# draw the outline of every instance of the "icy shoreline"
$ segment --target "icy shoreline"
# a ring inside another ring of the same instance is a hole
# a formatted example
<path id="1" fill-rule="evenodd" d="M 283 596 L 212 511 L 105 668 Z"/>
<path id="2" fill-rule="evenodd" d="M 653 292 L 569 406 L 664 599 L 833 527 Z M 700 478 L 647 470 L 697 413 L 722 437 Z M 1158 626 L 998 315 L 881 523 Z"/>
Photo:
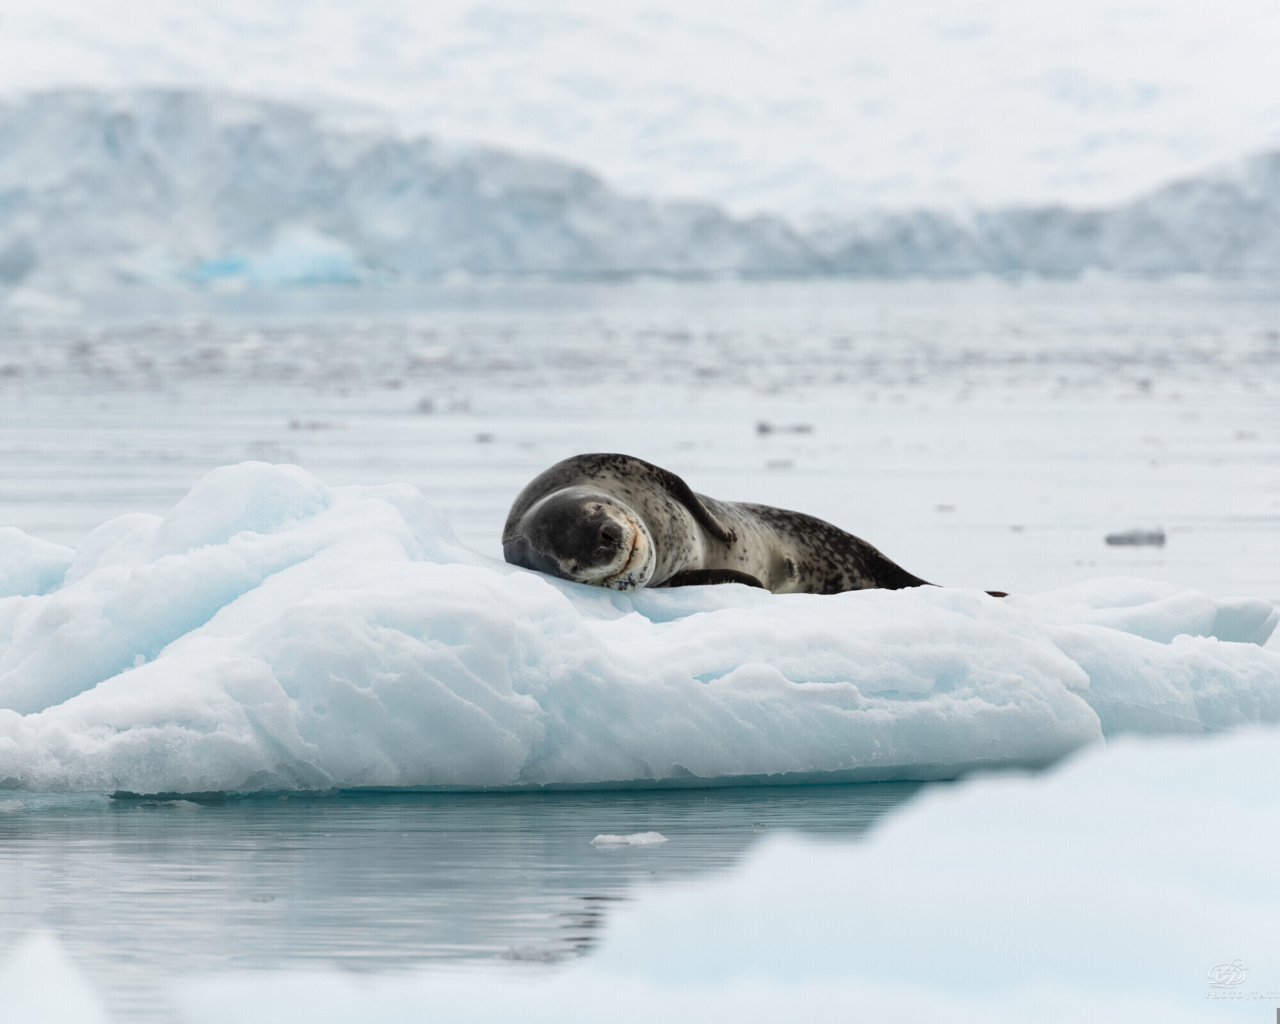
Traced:
<path id="1" fill-rule="evenodd" d="M 615 595 L 513 569 L 459 546 L 445 520 L 410 486 L 329 488 L 297 467 L 247 463 L 214 471 L 166 516 L 131 515 L 107 522 L 75 550 L 0 530 L 0 706 L 0 787 L 36 791 L 204 792 L 376 787 L 493 788 L 950 778 L 978 767 L 1040 766 L 1115 732 L 1197 733 L 1280 719 L 1280 655 L 1262 649 L 1279 616 L 1264 600 L 1226 600 L 1139 579 L 1105 579 L 1051 593 L 992 599 L 976 591 L 947 589 L 781 597 L 733 586 Z"/>

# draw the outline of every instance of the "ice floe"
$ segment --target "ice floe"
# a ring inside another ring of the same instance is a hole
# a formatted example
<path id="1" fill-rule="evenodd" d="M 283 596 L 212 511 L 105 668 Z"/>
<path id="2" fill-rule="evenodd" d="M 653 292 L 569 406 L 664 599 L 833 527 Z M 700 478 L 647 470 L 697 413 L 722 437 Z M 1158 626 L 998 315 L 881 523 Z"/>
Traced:
<path id="1" fill-rule="evenodd" d="M 331 489 L 297 467 L 247 463 L 213 471 L 165 516 L 128 515 L 103 524 L 73 551 L 6 529 L 0 539 L 0 784 L 9 789 L 160 793 L 371 786 L 464 788 L 948 778 L 978 767 L 1042 765 L 1117 731 L 1203 732 L 1280 719 L 1280 656 L 1261 647 L 1276 625 L 1277 612 L 1267 601 L 1222 599 L 1141 580 L 1113 579 L 1001 601 L 976 591 L 940 588 L 781 597 L 737 585 L 617 594 L 518 570 L 460 546 L 442 516 L 410 485 Z"/>
<path id="2" fill-rule="evenodd" d="M 1256 1021 L 1269 1019 L 1280 996 L 1280 887 L 1274 867 L 1280 805 L 1274 781 L 1280 765 L 1280 736 L 1272 729 L 1202 740 L 1125 738 L 1110 749 L 1081 756 L 1044 776 L 1010 774 L 928 789 L 857 845 L 818 843 L 791 836 L 770 837 L 733 873 L 660 890 L 613 909 L 599 950 L 577 968 L 537 978 L 436 972 L 353 980 L 347 971 L 273 974 L 249 971 L 177 983 L 175 995 L 191 1023 L 276 1020 L 291 1014 L 315 1021 L 412 1021 L 426 1011 L 449 1021 L 577 1022 L 598 1019 L 603 1004 L 615 1021 L 683 1020 L 749 1022 L 850 1020 L 1000 1022 Z"/>
<path id="3" fill-rule="evenodd" d="M 592 845 L 599 847 L 652 846 L 663 844 L 668 841 L 667 837 L 656 831 L 647 832 L 624 835 L 606 834 L 597 835 L 592 841 Z"/>

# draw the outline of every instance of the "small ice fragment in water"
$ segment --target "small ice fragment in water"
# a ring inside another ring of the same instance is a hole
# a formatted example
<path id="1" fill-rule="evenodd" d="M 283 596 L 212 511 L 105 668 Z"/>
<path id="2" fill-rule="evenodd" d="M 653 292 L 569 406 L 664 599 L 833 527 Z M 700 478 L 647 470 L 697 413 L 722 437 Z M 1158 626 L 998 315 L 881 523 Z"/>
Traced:
<path id="1" fill-rule="evenodd" d="M 1108 534 L 1105 539 L 1106 545 L 1119 546 L 1165 546 L 1165 535 L 1162 529 L 1150 530 L 1135 529 L 1119 533 Z"/>
<path id="2" fill-rule="evenodd" d="M 592 845 L 599 847 L 628 846 L 649 846 L 658 845 L 666 842 L 667 838 L 657 831 L 651 831 L 623 836 L 608 834 L 597 835 L 592 841 Z"/>

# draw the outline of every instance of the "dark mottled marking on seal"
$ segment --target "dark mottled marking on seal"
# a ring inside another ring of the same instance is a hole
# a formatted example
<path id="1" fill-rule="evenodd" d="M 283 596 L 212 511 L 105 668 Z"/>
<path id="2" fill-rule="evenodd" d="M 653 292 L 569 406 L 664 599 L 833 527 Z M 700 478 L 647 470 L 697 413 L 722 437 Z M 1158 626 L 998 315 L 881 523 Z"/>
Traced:
<path id="1" fill-rule="evenodd" d="M 509 562 L 578 581 L 625 591 L 645 586 L 676 586 L 731 582 L 759 586 L 777 593 L 831 594 L 869 588 L 897 589 L 932 585 L 901 568 L 870 544 L 814 516 L 763 505 L 719 501 L 696 493 L 676 474 L 633 457 L 616 454 L 585 454 L 566 459 L 545 471 L 527 485 L 513 503 L 503 533 L 504 554 Z"/>

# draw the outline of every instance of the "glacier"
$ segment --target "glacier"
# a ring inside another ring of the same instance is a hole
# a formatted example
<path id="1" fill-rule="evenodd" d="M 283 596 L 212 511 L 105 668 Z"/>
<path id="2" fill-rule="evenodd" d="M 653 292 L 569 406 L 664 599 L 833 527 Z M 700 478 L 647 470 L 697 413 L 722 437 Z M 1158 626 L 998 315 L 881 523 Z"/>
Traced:
<path id="1" fill-rule="evenodd" d="M 997 207 L 962 210 L 874 208 L 860 215 L 819 218 L 801 225 L 774 214 L 733 215 L 711 201 L 659 199 L 622 194 L 591 170 L 562 161 L 489 147 L 453 145 L 429 136 L 407 136 L 330 112 L 254 97 L 191 89 L 61 90 L 0 102 L 0 290 L 89 293 L 115 289 L 273 289 L 320 285 L 353 286 L 449 279 L 462 275 L 612 278 L 640 275 L 782 277 L 949 277 L 978 275 L 1072 277 L 1091 271 L 1146 276 L 1185 274 L 1274 277 L 1280 270 L 1280 152 L 1266 152 L 1109 207 Z"/>
<path id="2" fill-rule="evenodd" d="M 0 105 L 0 282 L 43 281 L 50 288 L 92 289 L 131 284 L 148 286 L 248 284 L 263 287 L 438 277 L 454 271 L 595 276 L 660 269 L 673 272 L 805 270 L 809 256 L 798 235 L 776 218 L 735 220 L 708 203 L 655 202 L 619 196 L 594 175 L 573 165 L 481 147 L 451 147 L 435 140 L 338 125 L 308 109 L 264 100 L 196 91 L 143 89 L 119 94 L 63 89 Z"/>
<path id="3" fill-rule="evenodd" d="M 1217 598 L 1165 584 L 1117 577 L 1000 601 L 977 591 L 940 588 L 782 597 L 735 585 L 619 594 L 526 572 L 467 549 L 419 491 L 407 484 L 329 488 L 299 467 L 253 462 L 215 469 L 164 516 L 136 513 L 107 521 L 72 549 L 10 529 L 0 532 L 0 786 L 13 790 L 175 793 L 386 787 L 450 789 L 706 785 L 953 778 L 983 767 L 1041 766 L 1120 732 L 1201 734 L 1280 719 L 1280 654 L 1263 648 L 1280 615 L 1266 600 Z"/>

